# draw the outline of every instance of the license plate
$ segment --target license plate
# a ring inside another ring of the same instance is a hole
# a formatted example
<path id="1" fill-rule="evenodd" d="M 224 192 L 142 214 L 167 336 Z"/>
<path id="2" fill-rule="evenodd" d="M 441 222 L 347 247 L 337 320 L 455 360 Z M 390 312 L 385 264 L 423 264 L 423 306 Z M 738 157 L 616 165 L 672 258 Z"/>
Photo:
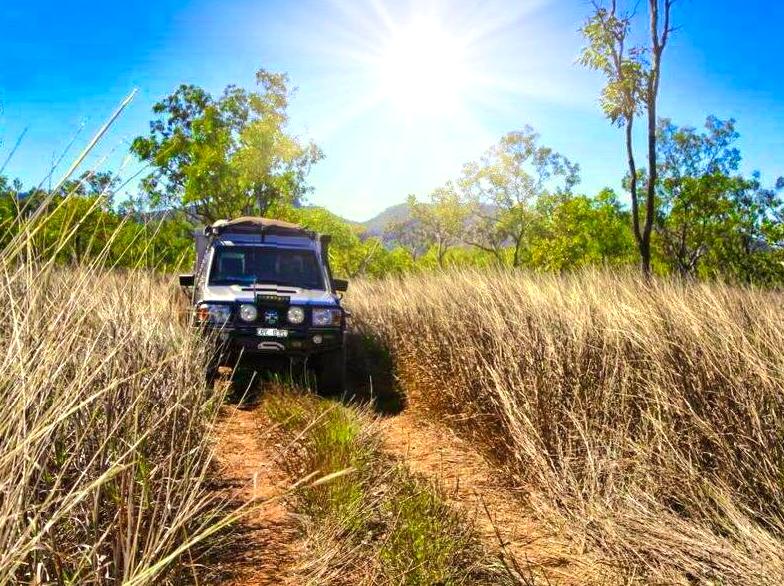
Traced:
<path id="1" fill-rule="evenodd" d="M 283 329 L 269 328 L 257 328 L 257 335 L 261 337 L 284 338 L 288 337 L 288 330 Z"/>

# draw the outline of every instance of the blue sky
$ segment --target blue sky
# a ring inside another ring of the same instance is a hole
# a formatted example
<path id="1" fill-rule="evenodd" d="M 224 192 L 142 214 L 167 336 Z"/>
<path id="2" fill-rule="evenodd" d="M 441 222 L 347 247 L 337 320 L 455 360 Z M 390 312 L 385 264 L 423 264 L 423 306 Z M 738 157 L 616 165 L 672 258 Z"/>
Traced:
<path id="1" fill-rule="evenodd" d="M 65 161 L 71 160 L 114 108 L 135 87 L 137 98 L 85 165 L 130 176 L 139 166 L 126 156 L 129 141 L 146 130 L 152 104 L 185 81 L 218 93 L 228 82 L 250 87 L 257 67 L 288 72 L 298 91 L 291 105 L 292 131 L 319 144 L 327 156 L 312 172 L 310 201 L 354 220 L 366 219 L 413 193 L 421 197 L 459 172 L 462 163 L 475 158 L 504 133 L 528 124 L 537 128 L 544 142 L 582 165 L 582 191 L 592 194 L 604 186 L 619 188 L 625 168 L 621 134 L 604 120 L 596 102 L 602 79 L 574 64 L 582 42 L 577 30 L 591 7 L 583 0 L 424 0 L 404 2 L 381 0 L 270 2 L 256 0 L 125 2 L 58 2 L 41 0 L 4 6 L 0 42 L 0 165 L 25 127 L 29 130 L 4 173 L 32 185 L 44 179 L 52 161 L 82 128 Z M 700 125 L 708 114 L 738 119 L 745 171 L 759 169 L 768 183 L 784 172 L 784 74 L 778 46 L 784 3 L 750 0 L 742 4 L 728 0 L 679 0 L 674 17 L 679 28 L 665 57 L 660 113 L 680 124 Z M 438 46 L 437 53 L 416 66 L 418 77 L 397 69 L 399 54 L 426 37 Z M 421 83 L 428 95 L 391 90 L 400 79 Z"/>

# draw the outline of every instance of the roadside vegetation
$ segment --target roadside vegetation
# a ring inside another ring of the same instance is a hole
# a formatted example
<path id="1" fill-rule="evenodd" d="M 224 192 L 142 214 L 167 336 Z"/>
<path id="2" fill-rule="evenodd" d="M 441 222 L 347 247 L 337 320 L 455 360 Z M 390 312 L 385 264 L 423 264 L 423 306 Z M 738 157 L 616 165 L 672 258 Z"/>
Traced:
<path id="1" fill-rule="evenodd" d="M 777 291 L 661 280 L 647 282 L 633 275 L 590 271 L 569 276 L 471 270 L 355 284 L 348 298 L 358 332 L 389 354 L 409 407 L 450 426 L 473 442 L 505 472 L 511 485 L 527 489 L 527 500 L 541 518 L 571 532 L 576 543 L 594 552 L 627 579 L 651 583 L 774 584 L 784 582 L 784 491 L 780 476 L 784 466 L 784 332 L 784 297 Z"/>
<path id="2" fill-rule="evenodd" d="M 280 429 L 287 448 L 280 459 L 292 478 L 306 478 L 310 475 L 325 476 L 323 480 L 296 491 L 293 497 L 293 507 L 303 515 L 306 555 L 299 568 L 304 584 L 390 584 L 403 585 L 520 583 L 511 568 L 506 568 L 479 543 L 468 518 L 454 510 L 445 501 L 438 486 L 426 479 L 415 476 L 404 465 L 382 452 L 377 422 L 365 408 L 354 407 L 295 391 L 278 391 L 263 397 L 263 411 Z"/>
<path id="3" fill-rule="evenodd" d="M 203 351 L 176 319 L 180 306 L 170 278 L 138 270 L 119 272 L 101 269 L 107 258 L 98 255 L 95 264 L 64 268 L 52 262 L 58 251 L 43 257 L 36 253 L 34 229 L 46 230 L 46 224 L 27 225 L 0 254 L 0 291 L 4 300 L 0 313 L 0 446 L 0 583 L 114 584 L 181 583 L 194 580 L 203 540 L 226 520 L 207 485 L 212 446 L 207 433 L 221 399 L 206 393 L 201 373 Z M 62 234 L 60 246 L 69 240 Z"/>

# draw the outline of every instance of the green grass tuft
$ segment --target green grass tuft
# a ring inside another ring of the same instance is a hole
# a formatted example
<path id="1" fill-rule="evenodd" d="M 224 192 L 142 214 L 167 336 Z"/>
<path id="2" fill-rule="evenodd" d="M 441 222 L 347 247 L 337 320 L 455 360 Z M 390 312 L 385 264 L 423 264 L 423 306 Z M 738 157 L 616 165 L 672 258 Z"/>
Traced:
<path id="1" fill-rule="evenodd" d="M 348 471 L 326 483 L 303 487 L 297 494 L 294 506 L 307 516 L 306 528 L 310 552 L 310 563 L 305 565 L 306 579 L 313 583 L 337 583 L 338 577 L 346 583 L 364 583 L 421 586 L 435 584 L 498 584 L 504 582 L 494 560 L 481 547 L 468 520 L 445 503 L 437 487 L 412 474 L 406 467 L 382 454 L 374 420 L 364 410 L 332 402 L 312 395 L 289 391 L 269 394 L 263 404 L 266 412 L 292 443 L 291 452 L 282 459 L 293 478 L 317 472 L 319 476 Z"/>

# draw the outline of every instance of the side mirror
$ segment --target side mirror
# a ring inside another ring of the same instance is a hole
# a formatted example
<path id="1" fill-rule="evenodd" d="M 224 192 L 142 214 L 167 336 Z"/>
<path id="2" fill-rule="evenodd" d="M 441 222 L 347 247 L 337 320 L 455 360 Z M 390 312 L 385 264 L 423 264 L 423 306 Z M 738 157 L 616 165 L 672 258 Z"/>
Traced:
<path id="1" fill-rule="evenodd" d="M 343 279 L 333 279 L 333 288 L 339 292 L 343 292 L 347 291 L 348 287 L 348 281 Z"/>
<path id="2" fill-rule="evenodd" d="M 195 279 L 193 274 L 180 274 L 179 277 L 179 283 L 180 287 L 193 287 L 194 285 Z"/>

